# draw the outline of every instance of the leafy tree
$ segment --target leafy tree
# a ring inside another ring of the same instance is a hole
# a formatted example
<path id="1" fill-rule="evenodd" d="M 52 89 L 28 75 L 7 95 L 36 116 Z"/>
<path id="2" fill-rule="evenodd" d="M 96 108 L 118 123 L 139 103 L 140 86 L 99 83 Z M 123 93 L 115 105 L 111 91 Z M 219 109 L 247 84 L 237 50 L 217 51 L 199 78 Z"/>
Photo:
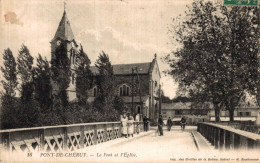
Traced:
<path id="1" fill-rule="evenodd" d="M 187 97 L 179 96 L 175 98 L 171 101 L 174 102 L 191 102 L 191 99 Z"/>
<path id="2" fill-rule="evenodd" d="M 33 62 L 34 58 L 32 57 L 28 48 L 24 45 L 22 45 L 20 50 L 19 50 L 17 62 L 18 74 L 20 78 L 21 82 L 20 93 L 21 91 L 21 105 L 20 107 L 19 105 L 17 118 L 19 121 L 18 127 L 31 127 L 37 125 L 37 121 L 39 113 L 39 106 L 37 102 L 33 100 L 34 85 L 33 80 Z"/>
<path id="3" fill-rule="evenodd" d="M 43 57 L 39 54 L 37 58 L 37 65 L 34 69 L 33 74 L 33 78 L 35 89 L 34 87 L 35 95 L 35 100 L 38 101 L 42 108 L 49 109 L 51 105 L 51 83 L 50 77 L 51 79 L 51 73 L 49 63 L 46 58 L 41 58 Z"/>
<path id="4" fill-rule="evenodd" d="M 216 120 L 219 121 L 219 110 L 221 106 L 225 105 L 230 112 L 230 120 L 233 121 L 233 115 L 234 109 L 238 104 L 247 86 L 248 81 L 256 79 L 256 69 L 258 66 L 256 46 L 258 42 L 254 34 L 258 32 L 252 22 L 254 15 L 254 11 L 259 9 L 251 7 L 233 7 L 228 9 L 224 6 L 210 2 L 198 1 L 194 1 L 185 14 L 185 18 L 181 17 L 174 20 L 174 24 L 170 31 L 173 35 L 173 40 L 175 40 L 180 48 L 174 52 L 174 58 L 166 57 L 165 59 L 170 65 L 172 70 L 168 73 L 173 75 L 180 84 L 182 90 L 188 91 L 190 95 L 197 100 L 204 101 L 210 101 L 214 104 Z"/>
<path id="5" fill-rule="evenodd" d="M 256 97 L 257 102 L 260 107 L 260 65 L 258 65 L 257 70 L 257 79 L 251 78 L 249 78 L 247 83 L 248 89 L 246 90 Z M 256 28 L 255 27 L 255 31 L 252 31 L 253 36 L 257 39 L 258 42 L 257 43 L 254 48 L 258 51 L 258 55 L 259 54 L 260 46 L 259 40 L 260 36 L 260 10 L 258 7 L 258 10 L 253 10 L 253 15 L 252 13 L 253 19 L 252 17 L 252 22 Z M 258 61 L 259 63 L 259 58 Z"/>
<path id="6" fill-rule="evenodd" d="M 229 26 L 229 33 L 227 51 L 229 55 L 230 60 L 228 69 L 228 79 L 229 81 L 226 88 L 226 93 L 227 95 L 225 107 L 229 110 L 230 116 L 230 121 L 233 121 L 234 111 L 235 107 L 238 105 L 240 100 L 244 93 L 244 89 L 248 89 L 248 83 L 253 80 L 257 80 L 257 70 L 259 65 L 257 56 L 258 54 L 258 48 L 256 48 L 259 43 L 259 35 L 259 27 L 255 26 L 255 24 L 253 20 L 255 16 L 255 11 L 259 10 L 259 8 L 247 7 L 233 7 L 229 12 L 227 8 L 223 8 L 223 14 L 226 18 Z"/>
<path id="7" fill-rule="evenodd" d="M 19 119 L 17 117 L 19 114 L 19 110 L 18 108 L 22 105 L 19 102 L 18 98 L 11 96 L 7 94 L 3 94 L 3 96 L 1 96 L 1 107 L 0 105 L 1 113 L 1 129 L 6 129 L 17 128 L 19 124 Z"/>
<path id="8" fill-rule="evenodd" d="M 103 52 L 99 55 L 98 59 L 95 64 L 99 71 L 99 75 L 97 77 L 97 86 L 99 91 L 98 94 L 98 98 L 96 99 L 99 99 L 101 104 L 104 109 L 109 109 L 113 108 L 114 90 L 114 81 L 113 68 L 110 61 L 109 60 L 109 56 L 102 51 Z"/>
<path id="9" fill-rule="evenodd" d="M 19 50 L 17 62 L 18 74 L 21 80 L 21 99 L 24 101 L 28 101 L 32 99 L 33 92 L 32 85 L 32 77 L 33 69 L 33 59 L 34 59 L 31 55 L 28 48 L 24 45 L 22 45 L 20 50 Z"/>
<path id="10" fill-rule="evenodd" d="M 76 72 L 76 88 L 77 98 L 80 104 L 86 105 L 87 104 L 88 94 L 88 89 L 89 91 L 92 87 L 93 79 L 93 75 L 90 69 L 90 65 L 91 63 L 87 55 L 84 51 L 81 45 L 81 49 L 79 51 L 79 61 L 78 66 Z"/>
<path id="11" fill-rule="evenodd" d="M 120 96 L 115 96 L 114 99 L 113 104 L 113 108 L 119 112 L 121 114 L 124 112 L 122 111 L 127 111 L 126 108 L 126 106 L 123 100 Z"/>
<path id="12" fill-rule="evenodd" d="M 1 71 L 3 72 L 3 77 L 5 78 L 5 82 L 4 80 L 1 81 L 3 85 L 5 92 L 4 94 L 9 96 L 14 97 L 16 93 L 15 92 L 18 83 L 17 81 L 17 77 L 16 62 L 11 50 L 9 48 L 5 50 L 4 51 L 3 57 L 4 63 L 3 61 L 4 67 L 1 67 Z"/>
<path id="13" fill-rule="evenodd" d="M 66 42 L 63 42 L 55 49 L 54 56 L 51 62 L 51 71 L 52 73 L 51 78 L 54 83 L 53 90 L 54 91 L 53 95 L 54 101 L 52 102 L 56 103 L 56 107 L 63 107 L 65 110 L 65 107 L 68 107 L 68 97 L 67 90 L 65 90 L 69 87 L 70 79 L 70 73 L 71 75 L 70 66 L 70 61 L 68 57 L 67 52 Z"/>

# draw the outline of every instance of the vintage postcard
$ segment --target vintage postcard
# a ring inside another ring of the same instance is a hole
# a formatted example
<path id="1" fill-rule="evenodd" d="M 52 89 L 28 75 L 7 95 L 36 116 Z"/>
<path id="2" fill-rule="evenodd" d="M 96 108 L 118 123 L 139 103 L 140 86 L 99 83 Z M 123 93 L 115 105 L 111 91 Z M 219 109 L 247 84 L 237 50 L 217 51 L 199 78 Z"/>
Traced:
<path id="1" fill-rule="evenodd" d="M 0 146 L 0 162 L 159 162 L 188 163 L 198 162 L 225 163 L 241 162 L 260 163 L 260 158 L 260 42 L 260 9 L 258 0 L 104 0 L 0 0 Z"/>

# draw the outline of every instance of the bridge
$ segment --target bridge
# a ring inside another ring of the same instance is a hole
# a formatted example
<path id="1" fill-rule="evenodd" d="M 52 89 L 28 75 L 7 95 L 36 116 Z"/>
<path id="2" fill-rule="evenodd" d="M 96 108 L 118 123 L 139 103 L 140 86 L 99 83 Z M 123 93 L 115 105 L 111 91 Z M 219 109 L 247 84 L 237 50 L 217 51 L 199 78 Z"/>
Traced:
<path id="1" fill-rule="evenodd" d="M 66 159 L 66 161 L 84 160 L 93 161 L 120 161 L 147 161 L 147 160 L 168 162 L 169 161 L 197 161 L 200 159 L 206 161 L 220 161 L 215 159 L 223 158 L 235 161 L 239 152 L 239 157 L 247 158 L 249 156 L 247 151 L 250 151 L 250 155 L 255 158 L 260 160 L 259 155 L 255 152 L 260 149 L 260 135 L 239 130 L 226 126 L 210 123 L 200 123 L 196 126 L 187 126 L 183 132 L 179 126 L 173 126 L 171 131 L 167 131 L 165 126 L 164 132 L 164 136 L 157 136 L 156 127 L 151 127 L 147 133 L 143 131 L 142 122 L 134 122 L 134 136 L 129 138 L 121 137 L 121 122 L 100 122 L 98 123 L 89 123 L 69 125 L 51 126 L 20 129 L 0 130 L 1 140 L 1 156 L 2 160 L 15 159 L 21 158 L 32 161 L 31 159 L 52 160 L 61 160 Z M 138 124 L 141 129 L 140 134 L 136 133 Z M 234 157 L 230 157 L 230 153 L 237 153 Z"/>

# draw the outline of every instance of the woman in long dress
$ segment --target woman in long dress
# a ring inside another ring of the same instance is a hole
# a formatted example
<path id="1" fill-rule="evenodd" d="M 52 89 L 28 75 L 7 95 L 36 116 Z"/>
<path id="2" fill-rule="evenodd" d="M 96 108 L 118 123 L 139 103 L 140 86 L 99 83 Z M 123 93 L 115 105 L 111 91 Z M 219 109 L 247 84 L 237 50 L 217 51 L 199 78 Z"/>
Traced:
<path id="1" fill-rule="evenodd" d="M 133 138 L 134 131 L 134 127 L 133 123 L 134 121 L 133 116 L 129 116 L 129 119 L 127 123 L 128 123 L 128 131 L 129 137 L 131 135 Z"/>
<path id="2" fill-rule="evenodd" d="M 122 136 L 125 136 L 127 139 L 127 119 L 126 114 L 123 114 L 122 118 L 121 116 L 121 123 L 122 127 L 121 128 Z"/>

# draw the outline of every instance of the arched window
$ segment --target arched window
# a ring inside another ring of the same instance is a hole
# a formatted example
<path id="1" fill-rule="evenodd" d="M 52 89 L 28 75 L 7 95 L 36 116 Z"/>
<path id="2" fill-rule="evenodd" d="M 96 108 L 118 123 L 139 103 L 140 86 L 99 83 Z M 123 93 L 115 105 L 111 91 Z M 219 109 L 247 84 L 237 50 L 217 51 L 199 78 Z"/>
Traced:
<path id="1" fill-rule="evenodd" d="M 130 92 L 129 86 L 128 86 L 125 84 L 123 84 L 123 85 L 119 87 L 120 96 L 129 96 Z"/>

